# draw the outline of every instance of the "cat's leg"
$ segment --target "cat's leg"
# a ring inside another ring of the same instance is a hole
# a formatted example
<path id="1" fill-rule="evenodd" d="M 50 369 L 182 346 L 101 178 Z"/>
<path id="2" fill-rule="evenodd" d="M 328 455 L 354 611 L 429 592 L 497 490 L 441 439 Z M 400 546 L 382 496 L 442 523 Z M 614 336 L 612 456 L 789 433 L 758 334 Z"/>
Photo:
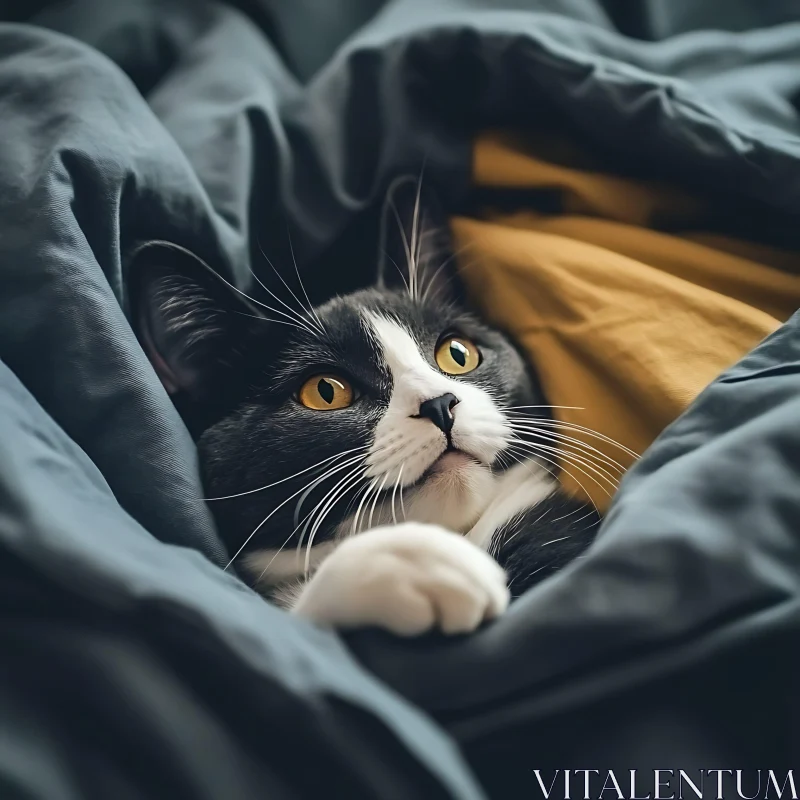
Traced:
<path id="1" fill-rule="evenodd" d="M 374 529 L 345 540 L 321 565 L 299 592 L 292 611 L 316 622 L 340 628 L 377 626 L 405 636 L 417 635 L 435 628 L 449 634 L 471 632 L 483 622 L 500 614 L 508 605 L 509 597 L 504 571 L 488 554 L 462 536 L 437 526 L 410 522 Z"/>
<path id="2" fill-rule="evenodd" d="M 515 515 L 497 529 L 492 537 L 490 552 L 494 553 L 508 575 L 510 593 L 516 598 L 529 588 L 566 566 L 570 562 L 581 556 L 595 539 L 601 519 L 594 506 L 586 504 L 557 489 L 533 506 Z"/>

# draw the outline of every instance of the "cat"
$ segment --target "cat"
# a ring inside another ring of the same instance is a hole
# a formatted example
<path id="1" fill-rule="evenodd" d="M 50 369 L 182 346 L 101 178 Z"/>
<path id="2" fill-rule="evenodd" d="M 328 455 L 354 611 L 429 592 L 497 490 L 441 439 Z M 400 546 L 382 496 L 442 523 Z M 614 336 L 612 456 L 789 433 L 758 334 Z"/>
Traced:
<path id="1" fill-rule="evenodd" d="M 505 611 L 509 601 L 577 557 L 591 544 L 601 520 L 595 509 L 568 496 L 557 484 L 557 447 L 568 439 L 552 418 L 534 370 L 511 339 L 467 308 L 443 218 L 434 196 L 417 182 L 400 178 L 388 191 L 375 285 L 312 307 L 301 282 L 295 291 L 284 278 L 285 299 L 266 288 L 264 303 L 243 294 L 186 250 L 166 243 L 136 271 L 133 296 L 137 334 L 154 368 L 196 440 L 205 487 L 219 529 L 243 578 L 276 603 L 315 622 L 343 629 L 373 625 L 407 637 L 437 630 L 445 634 L 467 634 Z"/>

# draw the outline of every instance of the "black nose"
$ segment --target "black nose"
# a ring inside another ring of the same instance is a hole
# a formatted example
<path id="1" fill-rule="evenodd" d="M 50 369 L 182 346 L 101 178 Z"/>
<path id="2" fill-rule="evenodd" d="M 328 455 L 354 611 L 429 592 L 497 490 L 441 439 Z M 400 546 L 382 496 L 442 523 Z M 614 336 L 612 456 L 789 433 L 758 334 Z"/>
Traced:
<path id="1" fill-rule="evenodd" d="M 419 406 L 419 416 L 430 419 L 437 427 L 445 433 L 449 433 L 453 426 L 454 420 L 451 411 L 459 401 L 453 394 L 449 393 L 444 395 L 425 401 Z"/>

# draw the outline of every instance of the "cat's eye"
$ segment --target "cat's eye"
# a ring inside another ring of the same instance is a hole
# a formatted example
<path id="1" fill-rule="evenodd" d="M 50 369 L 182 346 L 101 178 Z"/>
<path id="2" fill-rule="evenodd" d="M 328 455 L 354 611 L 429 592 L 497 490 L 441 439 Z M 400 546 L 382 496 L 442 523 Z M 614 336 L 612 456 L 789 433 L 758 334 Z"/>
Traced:
<path id="1" fill-rule="evenodd" d="M 463 336 L 450 336 L 442 341 L 436 349 L 435 358 L 438 366 L 445 373 L 453 375 L 462 375 L 470 372 L 477 368 L 480 363 L 480 351 L 473 341 Z"/>
<path id="2" fill-rule="evenodd" d="M 354 400 L 354 390 L 348 381 L 342 377 L 330 374 L 318 374 L 306 380 L 299 391 L 298 398 L 301 404 L 310 409 L 322 411 L 343 409 L 351 405 Z"/>

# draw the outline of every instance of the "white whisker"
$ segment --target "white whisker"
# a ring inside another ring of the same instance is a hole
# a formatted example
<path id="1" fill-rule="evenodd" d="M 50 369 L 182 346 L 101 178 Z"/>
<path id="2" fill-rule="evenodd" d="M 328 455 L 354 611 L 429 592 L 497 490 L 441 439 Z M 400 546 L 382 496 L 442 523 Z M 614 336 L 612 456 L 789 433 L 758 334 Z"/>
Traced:
<path id="1" fill-rule="evenodd" d="M 293 523 L 298 526 L 300 518 L 300 510 L 303 504 L 310 494 L 319 484 L 325 478 L 325 474 L 310 483 L 305 491 L 298 500 L 293 517 Z M 363 457 L 359 454 L 348 459 L 338 466 L 351 466 L 359 463 L 363 461 Z"/>
<path id="2" fill-rule="evenodd" d="M 315 319 L 322 334 L 326 333 L 324 325 L 318 315 L 311 302 L 302 280 L 295 256 L 290 232 L 287 225 L 287 237 L 289 242 L 290 252 L 298 280 L 299 285 L 308 304 L 308 309 Z M 302 303 L 287 285 L 291 293 L 302 307 Z"/>
<path id="3" fill-rule="evenodd" d="M 248 536 L 223 569 L 227 570 L 262 527 L 266 524 L 268 520 L 290 501 L 305 491 L 308 486 L 303 486 L 272 509 L 269 513 Z M 328 478 L 346 468 L 350 465 L 346 464 L 344 465 L 337 465 L 326 473 L 324 477 Z M 320 480 L 323 478 L 319 478 L 315 480 Z"/>
<path id="4" fill-rule="evenodd" d="M 317 336 L 317 333 L 310 324 L 312 321 L 307 320 L 303 315 L 289 305 L 281 298 L 270 289 L 265 284 L 251 268 L 250 273 L 256 281 L 262 288 L 266 292 L 288 310 L 289 314 L 278 309 L 270 307 L 271 313 L 276 313 L 297 322 L 302 328 L 313 335 Z M 271 262 L 267 259 L 268 263 L 281 281 L 286 285 L 282 278 Z M 262 250 L 265 260 L 266 257 Z"/>
<path id="5" fill-rule="evenodd" d="M 315 537 L 325 519 L 336 504 L 346 493 L 355 484 L 364 477 L 364 469 L 359 472 L 354 471 L 341 480 L 327 496 L 330 498 L 319 513 L 317 519 L 312 527 L 306 548 L 306 555 L 304 565 L 304 573 L 307 574 L 309 570 L 311 551 Z"/>
<path id="6" fill-rule="evenodd" d="M 379 488 L 375 494 L 372 506 L 370 512 L 368 525 L 368 529 L 372 529 L 373 517 L 378 499 L 388 479 L 388 471 L 382 481 Z"/>
<path id="7" fill-rule="evenodd" d="M 421 234 L 420 206 L 422 181 L 423 176 L 421 171 L 417 184 L 417 189 L 413 213 L 412 228 L 412 237 L 411 246 L 413 266 L 413 276 L 412 287 L 413 289 L 412 300 L 419 300 L 419 286 L 421 249 L 423 238 Z"/>
<path id="8" fill-rule="evenodd" d="M 387 237 L 387 211 L 391 210 L 399 227 L 407 259 L 410 264 L 411 253 L 403 224 L 394 200 L 394 194 L 399 186 L 412 180 L 409 175 L 403 175 L 392 181 L 386 193 L 380 219 L 379 240 L 379 255 L 389 256 L 386 249 Z M 403 278 L 410 295 L 411 289 L 402 271 L 394 261 L 390 258 Z M 383 265 L 381 261 L 381 272 L 383 272 Z"/>
<path id="9" fill-rule="evenodd" d="M 619 442 L 590 428 L 571 422 L 560 420 L 541 418 L 535 418 L 535 423 L 551 427 L 561 427 L 585 433 L 615 446 L 634 458 L 639 459 L 640 455 Z M 525 419 L 524 415 L 519 415 L 521 419 Z M 563 408 L 556 406 L 552 406 L 552 408 Z M 530 408 L 539 408 L 533 406 Z"/>
<path id="10" fill-rule="evenodd" d="M 537 452 L 546 452 L 553 453 L 577 468 L 582 465 L 598 475 L 615 489 L 618 488 L 618 482 L 614 476 L 609 472 L 596 464 L 573 453 L 567 452 L 562 449 L 527 441 L 523 439 L 517 438 L 517 442 L 523 442 L 528 446 L 536 449 Z"/>
<path id="11" fill-rule="evenodd" d="M 268 489 L 281 484 L 317 468 L 328 462 L 349 454 L 366 450 L 370 447 L 366 445 L 340 452 L 323 459 L 315 464 L 286 477 L 280 479 L 274 482 L 255 489 L 249 490 L 235 494 L 224 496 L 208 498 L 203 499 L 207 501 L 215 501 L 232 499 L 244 496 Z"/>
<path id="12" fill-rule="evenodd" d="M 528 456 L 532 452 L 539 458 L 547 460 L 557 468 L 577 482 L 575 475 L 564 465 L 565 463 L 592 481 L 610 499 L 612 495 L 599 479 L 576 463 L 562 458 L 560 462 L 554 459 L 550 459 L 535 447 L 531 447 Z M 616 487 L 612 485 L 612 489 L 616 489 Z"/>
<path id="13" fill-rule="evenodd" d="M 321 324 L 309 300 L 309 307 L 307 310 L 295 293 L 267 255 L 259 239 L 257 239 L 257 244 L 260 252 L 264 259 L 287 290 L 297 303 L 302 313 L 298 315 L 302 320 L 313 328 L 320 334 L 324 335 L 325 331 Z M 251 269 L 251 272 L 260 285 L 294 314 L 298 314 L 297 310 L 293 308 L 272 292 L 258 277 Z M 293 261 L 294 261 L 294 255 L 291 244 L 291 239 L 289 236 L 289 243 Z M 297 272 L 297 266 L 295 261 L 295 269 Z M 311 313 L 306 317 L 307 312 Z"/>
<path id="14" fill-rule="evenodd" d="M 247 314 L 243 312 L 236 311 L 232 313 L 236 313 L 238 315 L 273 324 L 281 324 L 290 326 L 307 332 L 307 329 L 297 323 L 284 320 L 280 320 L 268 317 L 262 314 L 259 315 Z"/>
<path id="15" fill-rule="evenodd" d="M 410 293 L 410 288 L 408 282 L 405 277 L 401 269 L 397 264 L 394 259 L 389 256 L 388 253 L 384 253 L 384 254 L 396 269 L 405 287 L 407 292 Z"/>
<path id="16" fill-rule="evenodd" d="M 568 518 L 579 511 L 581 509 L 574 509 L 574 510 L 565 515 L 564 515 L 553 520 L 554 523 L 562 521 Z M 592 516 L 594 516 L 598 513 L 595 511 L 591 511 L 586 514 L 573 522 L 576 524 Z"/>
<path id="17" fill-rule="evenodd" d="M 498 410 L 502 412 L 519 410 L 536 409 L 554 409 L 577 410 L 585 410 L 584 407 L 542 404 L 543 405 L 516 406 L 510 407 L 504 406 L 498 407 Z M 524 415 L 518 415 L 521 418 L 528 419 L 531 418 Z"/>
<path id="18" fill-rule="evenodd" d="M 540 459 L 551 465 L 558 471 L 562 472 L 572 478 L 584 493 L 598 514 L 600 513 L 591 495 L 581 481 L 568 469 L 563 465 L 543 454 L 534 453 L 537 457 L 537 461 Z M 531 459 L 531 453 L 512 444 L 507 448 L 511 451 L 518 450 L 527 459 Z M 558 480 L 558 475 L 547 468 L 543 466 L 546 471 L 553 476 L 555 480 Z M 592 475 L 586 475 L 596 483 L 598 482 Z M 605 492 L 604 487 L 601 487 Z"/>
<path id="19" fill-rule="evenodd" d="M 368 498 L 372 490 L 377 487 L 377 481 L 372 480 L 368 486 L 366 491 L 362 497 L 353 520 L 352 535 L 356 535 L 358 531 L 358 527 L 360 519 L 361 511 L 366 499 Z"/>
<path id="20" fill-rule="evenodd" d="M 539 546 L 539 549 L 543 548 L 549 545 L 564 541 L 572 537 L 568 534 L 567 536 L 561 537 L 544 543 Z"/>
<path id="21" fill-rule="evenodd" d="M 435 285 L 440 274 L 451 262 L 455 260 L 466 251 L 472 247 L 474 247 L 474 243 L 468 243 L 457 251 L 453 253 L 437 268 L 433 274 L 428 276 L 427 284 L 424 288 L 420 303 L 425 304 L 429 299 L 430 293 Z M 448 284 L 453 281 L 451 276 L 447 281 Z"/>
<path id="22" fill-rule="evenodd" d="M 315 505 L 304 519 L 299 523 L 297 527 L 303 526 L 297 545 L 298 552 L 302 547 L 306 532 L 312 523 L 313 516 L 322 510 L 326 506 L 327 500 L 336 493 L 339 487 L 348 482 L 355 477 L 359 477 L 364 474 L 364 470 L 359 471 L 356 467 L 339 480 Z"/>
<path id="23" fill-rule="evenodd" d="M 393 524 L 397 525 L 397 519 L 395 509 L 395 500 L 397 491 L 401 481 L 404 465 L 401 465 L 398 475 L 397 479 L 394 485 L 391 498 L 391 512 Z M 402 498 L 402 491 L 401 496 Z"/>
<path id="24" fill-rule="evenodd" d="M 596 448 L 578 439 L 551 431 L 541 429 L 534 423 L 519 423 L 511 421 L 510 425 L 513 430 L 526 433 L 527 435 L 553 442 L 564 442 L 566 446 L 571 446 L 576 448 L 587 457 L 591 456 L 623 473 L 627 470 L 624 466 Z"/>

